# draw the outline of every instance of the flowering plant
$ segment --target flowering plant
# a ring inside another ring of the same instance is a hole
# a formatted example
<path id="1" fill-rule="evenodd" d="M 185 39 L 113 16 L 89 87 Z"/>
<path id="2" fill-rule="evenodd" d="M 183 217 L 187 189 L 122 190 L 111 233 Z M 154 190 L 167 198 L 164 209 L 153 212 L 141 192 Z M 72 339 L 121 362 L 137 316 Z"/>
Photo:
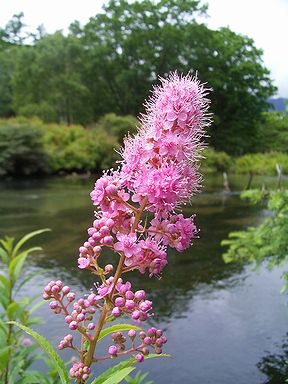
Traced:
<path id="1" fill-rule="evenodd" d="M 161 79 L 161 85 L 154 88 L 152 95 L 146 103 L 146 114 L 141 116 L 139 129 L 135 136 L 126 138 L 121 152 L 122 160 L 118 169 L 105 172 L 101 178 L 97 180 L 91 198 L 96 208 L 95 219 L 88 231 L 88 240 L 80 247 L 78 263 L 79 269 L 87 269 L 101 280 L 95 291 L 77 300 L 74 293 L 60 281 L 52 281 L 45 287 L 43 296 L 44 300 L 51 300 L 50 307 L 56 314 L 63 315 L 71 334 L 66 335 L 60 342 L 58 348 L 71 348 L 80 356 L 70 370 L 70 376 L 80 383 L 86 382 L 89 378 L 92 363 L 125 355 L 134 355 L 127 366 L 119 365 L 117 371 L 113 370 L 94 380 L 93 383 L 104 383 L 109 376 L 109 383 L 118 383 L 133 370 L 133 362 L 142 362 L 145 358 L 162 354 L 162 347 L 167 341 L 162 330 L 153 327 L 145 331 L 140 327 L 152 314 L 152 303 L 142 289 L 136 291 L 132 288 L 132 284 L 123 277 L 128 271 L 137 270 L 143 274 L 147 271 L 150 276 L 159 276 L 167 264 L 167 247 L 175 248 L 180 252 L 188 248 L 197 232 L 193 217 L 185 218 L 181 212 L 181 205 L 189 202 L 193 193 L 198 190 L 201 179 L 198 169 L 198 162 L 203 144 L 201 140 L 205 133 L 205 127 L 210 124 L 210 116 L 207 112 L 208 105 L 207 90 L 197 79 L 189 75 L 183 77 L 174 72 L 166 79 Z M 106 335 L 111 335 L 113 342 L 102 357 L 95 353 L 97 344 Z M 110 249 L 117 257 L 116 265 L 106 264 L 101 256 L 104 247 Z M 124 315 L 129 316 L 135 325 L 123 324 L 115 325 L 105 328 L 105 324 Z M 75 343 L 74 330 L 81 334 L 80 346 Z"/>

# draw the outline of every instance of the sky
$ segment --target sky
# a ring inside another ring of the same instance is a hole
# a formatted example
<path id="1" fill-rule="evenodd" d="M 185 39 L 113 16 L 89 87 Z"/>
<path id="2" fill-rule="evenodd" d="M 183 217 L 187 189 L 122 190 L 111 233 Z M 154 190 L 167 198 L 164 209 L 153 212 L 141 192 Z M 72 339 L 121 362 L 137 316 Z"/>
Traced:
<path id="1" fill-rule="evenodd" d="M 203 20 L 210 28 L 216 29 L 222 26 L 228 26 L 234 31 L 253 38 L 257 47 L 263 49 L 264 53 L 263 57 L 265 66 L 271 71 L 271 76 L 275 84 L 278 88 L 278 96 L 284 97 L 288 97 L 288 45 L 287 41 L 288 31 L 288 0 L 206 0 L 209 6 L 208 11 L 209 17 Z M 28 26 L 29 31 L 34 31 L 38 25 L 43 24 L 47 33 L 52 33 L 63 28 L 64 32 L 72 21 L 77 20 L 84 24 L 93 16 L 100 11 L 102 5 L 106 0 L 84 0 L 80 1 L 62 0 L 0 0 L 0 26 L 4 27 L 8 21 L 13 15 L 23 11 L 24 15 L 24 21 Z"/>

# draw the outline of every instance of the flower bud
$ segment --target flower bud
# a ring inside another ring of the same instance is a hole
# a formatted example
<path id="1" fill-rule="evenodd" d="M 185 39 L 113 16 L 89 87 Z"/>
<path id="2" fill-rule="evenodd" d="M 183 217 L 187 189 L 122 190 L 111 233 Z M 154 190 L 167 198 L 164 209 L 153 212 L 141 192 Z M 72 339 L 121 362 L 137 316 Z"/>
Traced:
<path id="1" fill-rule="evenodd" d="M 133 329 L 132 329 L 128 331 L 128 336 L 132 339 L 134 339 L 136 336 L 136 331 Z"/>
<path id="2" fill-rule="evenodd" d="M 138 310 L 134 310 L 136 311 L 133 311 L 131 316 L 133 320 L 138 320 L 140 316 L 140 311 Z"/>
<path id="3" fill-rule="evenodd" d="M 90 330 L 94 330 L 95 328 L 95 324 L 93 323 L 89 323 L 87 327 L 89 331 Z"/>
<path id="4" fill-rule="evenodd" d="M 57 302 L 56 301 L 52 301 L 52 303 L 51 301 L 49 305 L 52 310 L 55 310 L 58 306 Z"/>
<path id="5" fill-rule="evenodd" d="M 117 297 L 115 300 L 115 304 L 117 307 L 121 307 L 125 305 L 125 299 L 122 297 Z"/>
<path id="6" fill-rule="evenodd" d="M 103 243 L 106 245 L 112 245 L 114 241 L 113 237 L 111 236 L 105 236 L 103 239 Z"/>
<path id="7" fill-rule="evenodd" d="M 105 272 L 107 273 L 111 273 L 112 272 L 114 268 L 112 264 L 107 264 L 104 269 Z"/>
<path id="8" fill-rule="evenodd" d="M 144 355 L 141 353 L 137 354 L 135 357 L 136 361 L 140 363 L 144 361 Z"/>
<path id="9" fill-rule="evenodd" d="M 63 294 L 66 295 L 70 292 L 70 287 L 66 286 L 65 285 L 62 289 Z"/>
<path id="10" fill-rule="evenodd" d="M 132 310 L 135 306 L 135 304 L 133 300 L 127 300 L 125 304 L 125 306 L 128 310 Z"/>
<path id="11" fill-rule="evenodd" d="M 115 317 L 119 317 L 120 316 L 122 312 L 120 308 L 118 307 L 114 307 L 112 311 L 112 315 Z"/>
<path id="12" fill-rule="evenodd" d="M 65 322 L 68 324 L 70 324 L 73 320 L 72 316 L 68 315 L 65 317 Z"/>
<path id="13" fill-rule="evenodd" d="M 145 343 L 143 344 L 150 345 L 152 343 L 152 339 L 148 336 L 146 337 L 145 337 L 143 341 Z"/>
<path id="14" fill-rule="evenodd" d="M 140 291 L 136 291 L 135 294 L 135 299 L 139 301 L 145 299 L 146 295 L 145 291 L 143 290 L 138 290 Z"/>
<path id="15" fill-rule="evenodd" d="M 133 300 L 134 296 L 134 293 L 133 292 L 129 290 L 129 292 L 128 290 L 125 294 L 126 299 L 131 300 Z"/>
<path id="16" fill-rule="evenodd" d="M 111 356 L 112 355 L 116 356 L 118 351 L 116 346 L 115 345 L 111 345 L 108 350 L 108 352 Z"/>
<path id="17" fill-rule="evenodd" d="M 75 321 L 73 321 L 69 324 L 69 328 L 72 330 L 76 330 L 78 327 L 78 323 Z"/>

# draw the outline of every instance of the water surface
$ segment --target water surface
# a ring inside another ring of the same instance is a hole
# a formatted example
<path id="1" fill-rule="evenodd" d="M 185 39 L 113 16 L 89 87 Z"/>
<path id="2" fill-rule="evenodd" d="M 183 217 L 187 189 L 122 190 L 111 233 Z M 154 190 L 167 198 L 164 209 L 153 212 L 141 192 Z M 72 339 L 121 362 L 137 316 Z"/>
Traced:
<path id="1" fill-rule="evenodd" d="M 246 202 L 240 200 L 238 191 L 245 187 L 248 177 L 230 177 L 231 194 L 222 193 L 222 176 L 209 176 L 204 182 L 204 192 L 193 199 L 192 206 L 184 207 L 185 215 L 196 213 L 196 223 L 201 230 L 199 238 L 190 249 L 181 254 L 169 252 L 169 264 L 160 280 L 134 273 L 129 276 L 136 289 L 144 288 L 153 299 L 155 316 L 150 320 L 151 324 L 164 328 L 169 341 L 165 349 L 173 358 L 150 361 L 141 365 L 141 369 L 150 372 L 149 378 L 153 379 L 155 384 L 173 383 L 210 384 L 241 384 L 284 383 L 281 364 L 271 364 L 270 354 L 285 355 L 288 315 L 287 298 L 280 294 L 282 269 L 276 269 L 270 273 L 264 269 L 257 273 L 247 266 L 232 264 L 226 265 L 222 260 L 220 242 L 230 231 L 260 222 L 266 213 L 258 207 L 249 207 Z M 44 276 L 36 277 L 24 293 L 29 294 L 40 293 L 45 283 L 52 279 L 59 278 L 83 295 L 94 283 L 88 272 L 77 270 L 77 250 L 86 238 L 86 231 L 93 219 L 93 207 L 88 196 L 95 180 L 69 179 L 28 180 L 0 183 L 0 233 L 18 237 L 27 232 L 41 228 L 51 228 L 52 232 L 43 235 L 33 242 L 44 246 L 42 253 L 29 258 L 25 272 L 39 270 L 44 272 Z M 47 325 L 36 328 L 55 345 L 67 329 L 60 318 L 52 314 L 45 304 L 39 312 L 47 321 Z M 254 186 L 275 185 L 275 178 L 254 178 Z M 101 371 L 111 363 L 104 362 L 96 369 Z M 70 355 L 65 352 L 61 354 L 66 358 Z"/>

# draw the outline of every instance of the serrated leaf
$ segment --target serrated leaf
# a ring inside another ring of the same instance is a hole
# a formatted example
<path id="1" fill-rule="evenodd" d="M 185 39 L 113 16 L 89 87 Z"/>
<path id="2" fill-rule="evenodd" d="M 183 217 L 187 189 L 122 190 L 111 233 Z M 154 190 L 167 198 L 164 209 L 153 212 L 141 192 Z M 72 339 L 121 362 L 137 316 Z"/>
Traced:
<path id="1" fill-rule="evenodd" d="M 23 325 L 13 321 L 9 322 L 9 323 L 14 325 L 18 327 L 28 334 L 28 335 L 32 336 L 35 340 L 42 348 L 48 355 L 54 363 L 60 377 L 62 384 L 70 384 L 70 381 L 67 369 L 64 362 L 60 357 L 55 351 L 49 342 L 42 336 L 33 330 Z"/>
<path id="2" fill-rule="evenodd" d="M 45 232 L 51 231 L 51 229 L 47 228 L 43 229 L 42 229 L 31 232 L 22 237 L 15 246 L 13 250 L 12 257 L 16 257 L 15 256 L 19 250 L 27 241 L 36 236 Z"/>
<path id="3" fill-rule="evenodd" d="M 107 328 L 102 330 L 99 335 L 98 341 L 99 341 L 108 335 L 115 332 L 129 331 L 131 329 L 141 331 L 142 329 L 136 326 L 129 324 L 116 324 L 118 325 L 113 325 Z"/>

